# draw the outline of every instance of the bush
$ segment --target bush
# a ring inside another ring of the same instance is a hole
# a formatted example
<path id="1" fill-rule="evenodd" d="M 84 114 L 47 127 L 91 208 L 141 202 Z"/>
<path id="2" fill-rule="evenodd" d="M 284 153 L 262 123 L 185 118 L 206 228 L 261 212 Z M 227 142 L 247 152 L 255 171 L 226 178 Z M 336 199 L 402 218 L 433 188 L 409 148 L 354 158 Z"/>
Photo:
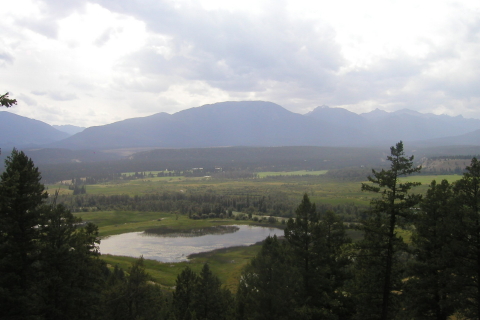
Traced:
<path id="1" fill-rule="evenodd" d="M 277 219 L 271 216 L 267 219 L 268 223 L 273 224 L 277 222 Z"/>

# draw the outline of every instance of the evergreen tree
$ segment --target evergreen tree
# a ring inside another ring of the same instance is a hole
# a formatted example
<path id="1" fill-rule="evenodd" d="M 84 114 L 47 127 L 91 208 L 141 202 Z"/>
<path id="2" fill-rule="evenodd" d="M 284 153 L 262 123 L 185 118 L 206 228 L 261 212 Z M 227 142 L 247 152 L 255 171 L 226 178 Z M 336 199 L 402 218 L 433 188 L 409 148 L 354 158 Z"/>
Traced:
<path id="1" fill-rule="evenodd" d="M 116 271 L 115 279 L 110 279 L 113 286 L 106 292 L 104 312 L 104 319 L 126 320 L 135 319 L 165 319 L 168 313 L 162 291 L 158 285 L 150 283 L 151 278 L 145 270 L 144 261 L 143 256 L 135 261 L 129 269 L 128 274 L 123 280 L 120 272 Z"/>
<path id="2" fill-rule="evenodd" d="M 455 248 L 457 266 L 455 267 L 456 281 L 456 285 L 461 293 L 462 297 L 459 301 L 462 302 L 463 313 L 468 317 L 478 319 L 480 316 L 480 214 L 480 162 L 474 157 L 471 162 L 470 166 L 467 166 L 466 171 L 461 179 L 454 184 L 455 196 L 458 202 L 458 210 L 456 214 L 453 244 Z"/>
<path id="3" fill-rule="evenodd" d="M 97 245 L 99 243 L 97 227 L 90 223 L 84 228 L 77 229 L 77 225 L 82 219 L 74 217 L 64 206 L 51 206 L 44 206 L 39 227 L 39 244 L 40 248 L 39 265 L 39 279 L 38 283 L 39 291 L 38 295 L 41 299 L 41 314 L 47 319 L 91 319 L 96 312 L 102 288 L 103 278 L 102 272 L 104 265 L 99 256 Z"/>
<path id="4" fill-rule="evenodd" d="M 315 319 L 347 319 L 352 309 L 348 302 L 348 298 L 343 294 L 341 289 L 348 276 L 347 267 L 351 260 L 342 254 L 343 247 L 351 241 L 346 235 L 342 221 L 331 211 L 325 213 L 324 219 L 320 220 L 315 205 L 311 203 L 306 193 L 296 211 L 296 218 L 289 220 L 285 231 L 285 235 L 292 255 L 291 266 L 296 269 L 301 279 L 297 286 L 299 293 L 295 295 L 296 301 L 296 318 Z"/>
<path id="5" fill-rule="evenodd" d="M 292 306 L 295 306 L 295 297 L 297 293 L 297 281 L 298 275 L 292 266 L 291 253 L 285 244 L 278 241 L 277 236 L 269 237 L 265 240 L 259 253 L 250 262 L 245 268 L 242 273 L 237 294 L 237 315 L 239 319 L 280 319 L 278 320 L 295 318 L 295 314 Z"/>
<path id="6" fill-rule="evenodd" d="M 195 297 L 195 292 L 198 286 L 197 284 L 199 280 L 198 275 L 194 272 L 187 266 L 177 277 L 175 290 L 173 294 L 172 308 L 177 320 L 189 319 L 190 314 L 193 310 L 193 306 Z"/>
<path id="7" fill-rule="evenodd" d="M 5 169 L 0 179 L 0 309 L 5 318 L 19 318 L 28 319 L 38 312 L 38 300 L 35 294 L 35 285 L 38 272 L 39 246 L 38 241 L 39 233 L 40 215 L 39 211 L 42 203 L 47 197 L 44 187 L 40 182 L 41 178 L 39 171 L 25 154 L 14 149 L 5 162 Z"/>
<path id="8" fill-rule="evenodd" d="M 230 310 L 233 306 L 231 299 L 231 293 L 227 290 L 222 290 L 220 281 L 217 276 L 213 275 L 208 265 L 205 263 L 199 275 L 196 289 L 194 293 L 194 301 L 193 305 L 197 319 L 201 320 L 214 319 L 227 319 L 231 314 Z"/>
<path id="9" fill-rule="evenodd" d="M 350 237 L 347 236 L 345 227 L 340 217 L 336 215 L 333 211 L 328 210 L 322 216 L 315 234 L 316 240 L 314 246 L 314 250 L 317 256 L 316 271 L 319 276 L 318 281 L 315 285 L 322 294 L 319 296 L 320 300 L 316 304 L 331 316 L 333 315 L 339 319 L 350 319 L 353 309 L 351 298 L 345 294 L 345 284 L 352 276 L 350 271 L 351 259 L 349 252 L 351 241 Z"/>
<path id="10" fill-rule="evenodd" d="M 188 267 L 183 270 L 177 278 L 175 290 L 173 294 L 172 309 L 176 319 L 183 319 L 187 320 L 198 319 L 229 319 L 233 317 L 233 298 L 230 292 L 226 289 L 222 289 L 220 281 L 210 270 L 207 263 L 202 269 L 199 276 Z"/>
<path id="11" fill-rule="evenodd" d="M 8 91 L 6 94 L 2 95 L 0 95 L 0 106 L 2 106 L 7 107 L 7 108 L 17 104 L 17 100 L 15 99 L 9 99 L 8 95 L 9 95 Z"/>
<path id="12" fill-rule="evenodd" d="M 89 224 L 84 228 L 77 229 L 76 224 L 81 222 L 62 206 L 47 205 L 43 202 L 48 196 L 40 182 L 40 174 L 32 161 L 22 152 L 14 150 L 6 162 L 6 168 L 0 179 L 0 309 L 4 319 L 91 319 L 95 313 L 101 287 L 102 264 L 98 258 L 98 234 L 96 226 Z"/>
<path id="13" fill-rule="evenodd" d="M 457 290 L 453 286 L 456 274 L 453 268 L 455 259 L 454 249 L 452 245 L 452 232 L 456 223 L 454 213 L 456 209 L 453 203 L 453 193 L 451 185 L 445 179 L 438 185 L 434 179 L 430 185 L 425 197 L 420 204 L 420 210 L 415 214 L 414 221 L 415 228 L 412 237 L 412 244 L 415 248 L 413 253 L 415 258 L 409 265 L 405 290 L 407 301 L 406 311 L 409 316 L 415 319 L 426 319 L 447 320 L 454 312 L 454 297 Z"/>
<path id="14" fill-rule="evenodd" d="M 295 256 L 295 261 L 297 262 L 302 281 L 299 304 L 311 305 L 316 295 L 316 287 L 313 280 L 317 274 L 314 266 L 316 256 L 313 250 L 315 240 L 315 232 L 317 231 L 319 219 L 315 204 L 311 203 L 307 194 L 304 194 L 302 201 L 296 210 L 296 215 L 295 219 L 289 218 L 285 232 L 285 237 L 292 248 L 292 251 Z"/>
<path id="15" fill-rule="evenodd" d="M 377 193 L 382 197 L 371 200 L 371 208 L 368 218 L 362 222 L 362 228 L 365 233 L 364 240 L 359 243 L 360 250 L 357 260 L 357 274 L 356 278 L 357 294 L 357 319 L 378 319 L 385 320 L 394 318 L 399 306 L 398 301 L 402 276 L 401 256 L 406 247 L 401 237 L 397 236 L 395 229 L 404 219 L 408 217 L 411 210 L 421 199 L 421 195 L 409 194 L 410 189 L 420 183 L 408 182 L 401 183 L 398 178 L 420 171 L 421 167 L 414 167 L 413 161 L 414 157 L 405 157 L 402 141 L 391 147 L 391 154 L 386 158 L 390 163 L 389 170 L 382 169 L 381 171 L 372 170 L 372 176 L 367 177 L 370 182 L 362 184 L 362 190 Z"/>

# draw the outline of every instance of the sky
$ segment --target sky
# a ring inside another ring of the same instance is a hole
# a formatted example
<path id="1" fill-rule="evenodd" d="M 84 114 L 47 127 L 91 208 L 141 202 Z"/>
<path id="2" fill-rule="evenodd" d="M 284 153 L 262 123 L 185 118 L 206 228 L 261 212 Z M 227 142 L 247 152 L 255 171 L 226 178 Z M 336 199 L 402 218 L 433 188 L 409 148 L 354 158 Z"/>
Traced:
<path id="1" fill-rule="evenodd" d="M 480 1 L 375 0 L 264 0 L 221 1 L 215 0 L 15 0 L 2 3 L 0 26 L 0 94 L 7 92 L 19 102 L 7 111 L 55 125 L 68 124 L 87 127 L 106 124 L 129 118 L 146 116 L 161 112 L 173 113 L 201 105 L 225 101 L 260 100 L 274 102 L 291 111 L 303 114 L 323 105 L 344 108 L 356 113 L 368 112 L 377 108 L 391 112 L 406 108 L 422 112 L 480 119 Z"/>

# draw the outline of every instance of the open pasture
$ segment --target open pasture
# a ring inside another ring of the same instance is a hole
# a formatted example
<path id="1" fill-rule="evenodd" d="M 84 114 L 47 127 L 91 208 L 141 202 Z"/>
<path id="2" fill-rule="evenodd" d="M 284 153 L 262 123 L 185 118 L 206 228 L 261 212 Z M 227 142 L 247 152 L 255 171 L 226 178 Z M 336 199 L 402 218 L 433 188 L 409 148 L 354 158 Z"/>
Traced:
<path id="1" fill-rule="evenodd" d="M 149 228 L 164 227 L 180 230 L 195 228 L 200 228 L 219 225 L 240 224 L 247 224 L 251 222 L 244 220 L 225 219 L 209 220 L 193 220 L 184 215 L 178 215 L 173 213 L 157 212 L 114 211 L 96 211 L 98 212 L 75 213 L 76 216 L 81 217 L 83 221 L 91 222 L 99 226 L 99 234 L 101 237 L 129 232 L 136 232 L 143 231 Z"/>
<path id="2" fill-rule="evenodd" d="M 215 275 L 218 276 L 224 286 L 234 292 L 236 292 L 241 272 L 244 266 L 259 252 L 261 245 L 257 245 L 236 247 L 220 249 L 209 252 L 196 254 L 187 262 L 169 263 L 165 263 L 153 260 L 145 260 L 145 266 L 147 271 L 152 277 L 155 282 L 170 290 L 174 287 L 176 278 L 187 265 L 194 271 L 198 273 L 206 262 Z M 117 265 L 127 271 L 136 258 L 119 256 L 106 255 L 102 255 L 102 259 L 111 266 Z"/>
<path id="3" fill-rule="evenodd" d="M 258 172 L 257 175 L 259 178 L 263 178 L 273 176 L 314 176 L 326 174 L 329 170 L 312 171 L 304 170 L 298 170 L 300 171 L 295 171 L 275 172 Z"/>
<path id="4" fill-rule="evenodd" d="M 132 180 L 121 180 L 91 185 L 86 185 L 87 194 L 100 195 L 128 195 L 132 196 L 146 194 L 155 194 L 165 192 L 187 192 L 192 194 L 209 193 L 219 195 L 239 195 L 257 197 L 282 194 L 282 197 L 287 197 L 299 202 L 304 193 L 309 194 L 315 202 L 336 205 L 348 202 L 362 206 L 368 204 L 370 196 L 360 191 L 360 182 L 338 181 L 323 175 L 318 170 L 318 175 L 300 176 L 296 174 L 275 176 L 266 176 L 260 179 L 226 179 L 171 177 L 148 177 Z M 61 194 L 72 194 L 67 185 L 49 185 L 49 191 L 59 189 Z"/>
<path id="5" fill-rule="evenodd" d="M 150 194 L 161 194 L 165 192 L 174 192 L 192 195 L 199 195 L 206 194 L 220 196 L 248 196 L 252 198 L 267 197 L 286 199 L 292 204 L 299 203 L 303 194 L 307 193 L 312 201 L 318 204 L 337 206 L 347 204 L 352 204 L 361 208 L 369 205 L 371 199 L 377 195 L 361 191 L 361 182 L 335 179 L 325 175 L 302 176 L 298 175 L 265 176 L 265 178 L 247 179 L 227 179 L 171 177 L 148 177 L 144 179 L 128 180 L 119 180 L 105 183 L 86 186 L 87 194 L 94 195 L 127 195 L 132 196 Z M 422 185 L 413 189 L 413 192 L 425 194 L 431 181 L 436 180 L 438 184 L 444 179 L 453 182 L 461 178 L 461 175 L 419 175 L 400 178 L 401 182 L 409 181 L 422 183 Z M 53 194 L 56 189 L 60 190 L 60 194 L 71 194 L 73 190 L 69 190 L 67 185 L 62 184 L 48 185 L 48 190 Z M 368 183 L 365 179 L 364 183 Z"/>
<path id="6" fill-rule="evenodd" d="M 160 173 L 169 174 L 174 172 L 172 171 L 165 170 L 163 171 L 151 171 L 133 172 L 123 172 L 122 175 L 124 175 L 128 177 L 130 176 L 134 176 L 136 174 L 141 173 L 147 176 L 151 175 L 156 176 Z"/>
<path id="7" fill-rule="evenodd" d="M 399 182 L 404 182 L 408 181 L 413 182 L 419 182 L 423 184 L 421 185 L 429 185 L 434 179 L 439 184 L 442 180 L 446 180 L 451 183 L 456 181 L 462 178 L 462 175 L 454 174 L 450 175 L 419 175 L 406 177 L 402 177 Z"/>
<path id="8" fill-rule="evenodd" d="M 400 178 L 400 182 L 419 182 L 422 184 L 412 189 L 415 193 L 427 194 L 426 193 L 432 181 L 435 180 L 438 185 L 443 180 L 447 180 L 450 184 L 462 178 L 462 175 L 454 174 L 452 175 L 423 175 L 404 177 Z"/>

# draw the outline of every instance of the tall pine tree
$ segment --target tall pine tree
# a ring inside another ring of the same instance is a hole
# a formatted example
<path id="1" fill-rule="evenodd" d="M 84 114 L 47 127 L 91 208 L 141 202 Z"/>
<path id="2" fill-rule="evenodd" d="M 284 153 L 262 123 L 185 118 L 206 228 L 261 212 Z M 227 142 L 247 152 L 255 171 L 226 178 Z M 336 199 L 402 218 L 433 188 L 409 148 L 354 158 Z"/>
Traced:
<path id="1" fill-rule="evenodd" d="M 362 190 L 376 193 L 381 197 L 371 200 L 371 208 L 368 218 L 362 222 L 362 228 L 365 233 L 364 240 L 359 243 L 359 253 L 357 260 L 356 284 L 357 288 L 357 319 L 379 319 L 384 320 L 393 319 L 399 307 L 398 298 L 401 287 L 401 255 L 406 246 L 402 238 L 397 235 L 395 228 L 409 215 L 411 208 L 418 204 L 422 196 L 409 193 L 410 189 L 420 183 L 408 182 L 401 182 L 400 178 L 420 171 L 421 167 L 415 167 L 413 163 L 414 156 L 405 157 L 403 143 L 401 141 L 390 148 L 390 156 L 386 157 L 390 164 L 390 169 L 378 171 L 372 169 L 372 176 L 367 177 L 370 183 L 362 183 Z"/>
<path id="2" fill-rule="evenodd" d="M 95 312 L 95 308 L 100 296 L 102 265 L 98 258 L 97 244 L 98 234 L 96 226 L 89 224 L 84 228 L 77 228 L 78 219 L 62 206 L 48 205 L 44 202 L 48 196 L 41 181 L 40 173 L 31 160 L 22 152 L 13 149 L 12 155 L 7 158 L 5 171 L 0 178 L 0 308 L 2 317 L 8 319 L 91 319 Z"/>
<path id="3" fill-rule="evenodd" d="M 314 251 L 315 235 L 317 231 L 319 220 L 315 204 L 310 202 L 309 196 L 305 193 L 302 200 L 296 211 L 296 215 L 295 219 L 290 218 L 285 229 L 285 237 L 292 249 L 301 279 L 299 299 L 299 304 L 303 306 L 309 307 L 313 306 L 316 294 L 317 288 L 314 283 L 314 279 L 317 275 L 315 268 L 315 263 L 316 255 Z"/>
<path id="4" fill-rule="evenodd" d="M 271 237 L 269 236 L 264 242 L 260 251 L 250 262 L 245 268 L 242 273 L 239 286 L 237 293 L 237 315 L 239 319 L 273 319 L 284 320 L 296 318 L 292 307 L 296 305 L 295 300 L 298 290 L 298 280 L 299 275 L 293 266 L 291 253 L 285 242 L 280 242 L 276 236 Z"/>
<path id="5" fill-rule="evenodd" d="M 459 289 L 462 295 L 462 311 L 467 317 L 476 319 L 480 318 L 480 162 L 475 158 L 473 158 L 462 178 L 456 182 L 454 187 L 456 199 L 458 202 L 456 213 L 456 226 L 453 233 L 454 235 L 453 245 L 455 246 L 456 260 L 457 264 L 455 268 L 456 280 L 456 285 Z"/>
<path id="6" fill-rule="evenodd" d="M 351 309 L 348 305 L 348 300 L 341 290 L 347 277 L 346 269 L 350 259 L 342 254 L 343 247 L 351 241 L 346 235 L 343 223 L 333 212 L 326 212 L 321 220 L 316 210 L 315 204 L 310 202 L 306 193 L 296 211 L 296 219 L 289 219 L 285 233 L 291 256 L 291 266 L 300 277 L 297 284 L 298 292 L 295 296 L 296 303 L 295 308 L 296 313 L 295 317 L 299 319 L 348 319 Z"/>
<path id="7" fill-rule="evenodd" d="M 414 228 L 412 240 L 414 259 L 409 263 L 404 294 L 407 298 L 405 310 L 410 318 L 418 319 L 447 320 L 454 312 L 454 300 L 457 290 L 454 285 L 457 274 L 454 270 L 455 262 L 455 249 L 452 244 L 452 233 L 457 225 L 452 187 L 445 179 L 438 185 L 434 179 L 430 185 L 425 197 L 420 204 L 420 208 L 414 216 Z"/>
<path id="8" fill-rule="evenodd" d="M 39 246 L 38 240 L 39 236 L 40 215 L 41 205 L 47 197 L 38 169 L 34 165 L 33 161 L 22 152 L 14 149 L 12 153 L 5 161 L 6 167 L 0 178 L 0 309 L 5 318 L 20 318 L 27 319 L 38 313 L 39 304 L 35 291 L 38 272 Z"/>

